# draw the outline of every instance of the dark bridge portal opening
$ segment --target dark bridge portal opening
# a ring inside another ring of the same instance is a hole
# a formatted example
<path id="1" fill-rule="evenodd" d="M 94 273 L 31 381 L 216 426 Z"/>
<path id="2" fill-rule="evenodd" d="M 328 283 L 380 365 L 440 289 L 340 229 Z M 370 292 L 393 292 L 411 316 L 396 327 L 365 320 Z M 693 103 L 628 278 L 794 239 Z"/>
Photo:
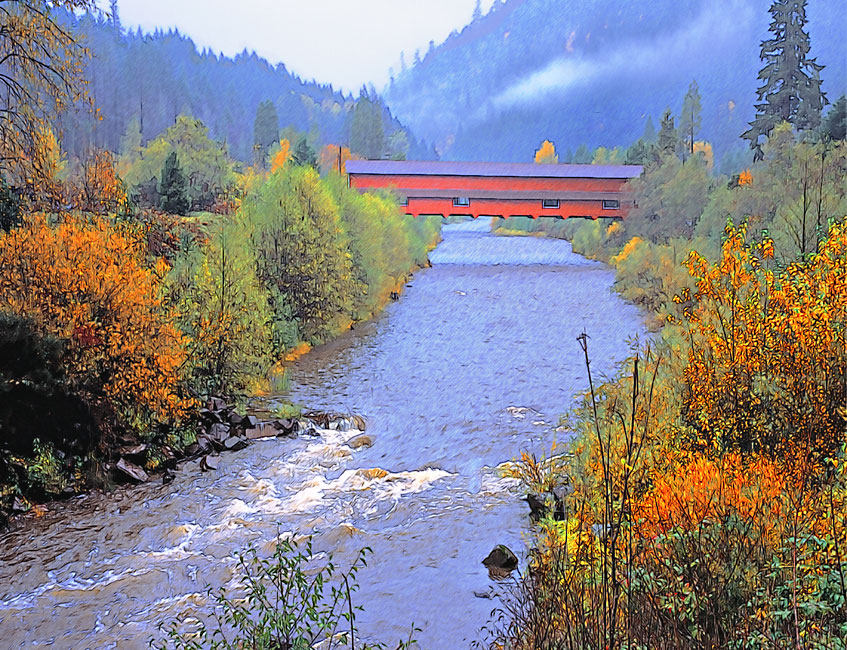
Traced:
<path id="1" fill-rule="evenodd" d="M 349 185 L 361 191 L 391 189 L 398 194 L 407 214 L 415 217 L 420 216 L 521 217 L 588 218 L 624 218 L 633 204 L 632 195 L 624 189 L 630 179 L 640 176 L 643 167 L 634 165 L 555 164 L 350 160 L 346 164 Z"/>

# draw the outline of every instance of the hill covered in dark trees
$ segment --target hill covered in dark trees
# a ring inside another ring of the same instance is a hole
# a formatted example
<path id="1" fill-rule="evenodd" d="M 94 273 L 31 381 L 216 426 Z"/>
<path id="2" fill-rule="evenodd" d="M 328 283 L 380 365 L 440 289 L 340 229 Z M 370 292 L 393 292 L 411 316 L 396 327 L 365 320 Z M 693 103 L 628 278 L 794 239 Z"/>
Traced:
<path id="1" fill-rule="evenodd" d="M 738 138 L 753 117 L 760 42 L 767 37 L 769 0 L 635 0 L 623 3 L 615 0 L 496 0 L 488 14 L 477 13 L 470 24 L 424 54 L 416 54 L 408 69 L 403 64 L 384 94 L 391 110 L 420 136 L 435 143 L 444 158 L 526 161 L 545 138 L 554 141 L 562 163 L 582 144 L 589 148 L 627 146 L 643 134 L 649 117 L 656 129 L 666 107 L 678 116 L 688 85 L 696 79 L 702 96 L 702 125 L 698 138 L 712 142 L 718 163 L 749 162 L 751 153 Z M 807 29 L 811 38 L 811 56 L 825 66 L 820 75 L 830 103 L 844 94 L 847 83 L 847 52 L 844 41 L 843 3 L 830 0 L 810 0 Z"/>
<path id="2" fill-rule="evenodd" d="M 337 91 L 331 85 L 302 80 L 287 70 L 284 64 L 275 65 L 247 50 L 232 58 L 198 50 L 191 39 L 173 30 L 150 33 L 124 30 L 118 20 L 85 15 L 65 18 L 92 53 L 87 66 L 88 92 L 99 112 L 95 114 L 83 107 L 64 116 L 61 121 L 62 147 L 71 157 L 82 157 L 92 146 L 120 153 L 126 131 L 140 129 L 142 143 L 162 134 L 182 114 L 198 118 L 209 128 L 211 138 L 225 143 L 231 157 L 247 162 L 253 161 L 254 125 L 260 103 L 270 101 L 277 112 L 280 131 L 287 127 L 308 135 L 310 146 L 317 151 L 322 144 L 349 144 L 353 140 L 384 157 L 430 158 L 435 154 L 394 118 L 374 91 L 363 89 L 359 98 Z M 354 117 L 358 104 L 360 134 L 355 134 Z M 360 124 L 375 120 L 378 124 Z"/>

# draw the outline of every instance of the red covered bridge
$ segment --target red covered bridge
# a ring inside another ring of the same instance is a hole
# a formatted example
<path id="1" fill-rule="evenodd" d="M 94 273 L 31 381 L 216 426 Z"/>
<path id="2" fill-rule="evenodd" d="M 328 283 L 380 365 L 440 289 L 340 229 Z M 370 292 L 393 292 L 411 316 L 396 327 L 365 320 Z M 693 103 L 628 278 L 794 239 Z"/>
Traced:
<path id="1" fill-rule="evenodd" d="M 570 218 L 624 218 L 633 203 L 632 195 L 625 191 L 625 182 L 642 174 L 642 166 L 623 165 L 395 161 L 349 160 L 346 164 L 349 185 L 361 191 L 390 188 L 400 196 L 407 213 L 412 216 L 430 216 L 511 217 L 516 216 Z"/>

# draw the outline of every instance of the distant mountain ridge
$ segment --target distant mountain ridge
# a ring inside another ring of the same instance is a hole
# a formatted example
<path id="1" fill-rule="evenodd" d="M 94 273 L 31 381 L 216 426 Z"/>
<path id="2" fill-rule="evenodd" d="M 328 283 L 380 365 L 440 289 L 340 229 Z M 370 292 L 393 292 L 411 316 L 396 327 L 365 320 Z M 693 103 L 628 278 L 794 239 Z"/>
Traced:
<path id="1" fill-rule="evenodd" d="M 293 74 L 282 64 L 274 65 L 253 52 L 245 51 L 233 57 L 218 55 L 208 50 L 199 51 L 192 39 L 174 30 L 145 33 L 140 30 L 127 30 L 102 16 L 83 15 L 77 16 L 65 13 L 64 20 L 90 50 L 92 56 L 87 65 L 88 91 L 99 111 L 95 115 L 85 108 L 67 113 L 61 118 L 62 146 L 72 156 L 83 156 L 92 146 L 118 152 L 124 135 L 133 119 L 139 122 L 142 143 L 154 138 L 173 125 L 178 114 L 188 114 L 200 120 L 210 129 L 210 137 L 225 143 L 231 156 L 248 163 L 253 157 L 254 121 L 259 103 L 269 99 L 277 110 L 280 130 L 289 127 L 309 134 L 312 145 L 348 143 L 356 97 L 338 91 L 330 85 L 304 80 Z M 373 92 L 368 96 L 380 106 L 385 141 L 404 133 L 399 139 L 408 147 L 406 155 L 411 158 L 428 158 L 435 155 L 394 117 Z"/>
<path id="2" fill-rule="evenodd" d="M 665 107 L 677 115 L 690 81 L 697 79 L 703 99 L 701 138 L 712 142 L 718 157 L 744 149 L 739 137 L 753 116 L 761 40 L 769 37 L 769 0 L 593 0 L 496 0 L 491 11 L 429 51 L 421 62 L 401 73 L 385 90 L 385 99 L 394 114 L 423 138 L 435 143 L 443 159 L 527 161 L 544 138 L 553 140 L 561 156 L 583 144 L 593 147 L 627 146 L 642 135 L 648 115 L 656 126 Z M 847 33 L 842 2 L 834 0 L 810 0 L 807 10 L 812 56 L 825 66 L 821 78 L 831 103 L 847 89 Z"/>

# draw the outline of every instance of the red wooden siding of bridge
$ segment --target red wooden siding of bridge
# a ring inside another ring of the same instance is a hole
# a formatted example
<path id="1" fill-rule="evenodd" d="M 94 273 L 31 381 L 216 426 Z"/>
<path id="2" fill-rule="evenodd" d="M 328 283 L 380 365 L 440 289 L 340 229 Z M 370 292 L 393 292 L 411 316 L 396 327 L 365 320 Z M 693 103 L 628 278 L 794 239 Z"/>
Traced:
<path id="1" fill-rule="evenodd" d="M 507 218 L 513 216 L 573 218 L 624 218 L 632 205 L 632 197 L 625 189 L 625 182 L 640 175 L 642 167 L 633 165 L 573 165 L 569 164 L 429 162 L 421 161 L 376 161 L 350 160 L 345 164 L 350 186 L 360 190 L 391 189 L 401 197 L 407 214 L 417 217 L 423 215 L 487 217 L 492 216 Z"/>

